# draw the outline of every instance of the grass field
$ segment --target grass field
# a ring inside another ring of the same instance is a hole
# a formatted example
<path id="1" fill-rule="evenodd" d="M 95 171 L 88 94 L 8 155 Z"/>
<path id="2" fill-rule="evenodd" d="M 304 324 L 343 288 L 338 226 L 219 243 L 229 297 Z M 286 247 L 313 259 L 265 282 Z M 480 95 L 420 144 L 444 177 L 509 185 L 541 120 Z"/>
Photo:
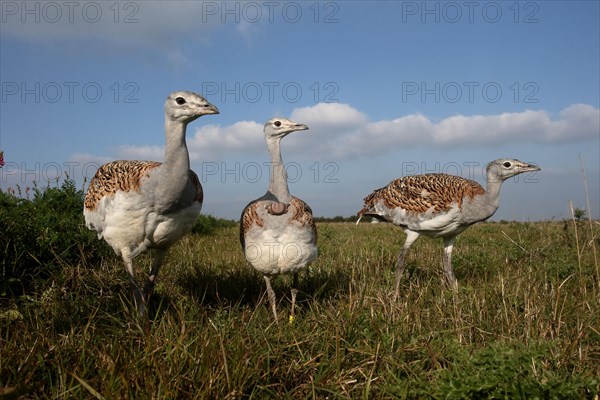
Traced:
<path id="1" fill-rule="evenodd" d="M 138 322 L 132 307 L 124 268 L 117 258 L 105 257 L 97 266 L 84 262 L 65 266 L 38 285 L 36 292 L 3 301 L 0 311 L 0 398 L 198 399 L 326 398 L 330 399 L 405 398 L 552 398 L 597 399 L 600 388 L 600 286 L 600 223 L 591 220 L 532 223 L 481 223 L 461 234 L 454 252 L 454 268 L 460 287 L 456 294 L 443 285 L 441 241 L 421 237 L 410 250 L 399 302 L 391 302 L 394 277 L 392 267 L 405 236 L 399 228 L 384 224 L 319 223 L 319 258 L 300 278 L 299 305 L 294 323 L 288 323 L 290 277 L 274 279 L 280 320 L 275 324 L 267 305 L 263 278 L 244 261 L 235 227 L 216 229 L 211 235 L 188 235 L 174 247 L 161 272 L 152 302 L 150 323 Z M 150 259 L 143 255 L 137 261 L 147 266 Z"/>

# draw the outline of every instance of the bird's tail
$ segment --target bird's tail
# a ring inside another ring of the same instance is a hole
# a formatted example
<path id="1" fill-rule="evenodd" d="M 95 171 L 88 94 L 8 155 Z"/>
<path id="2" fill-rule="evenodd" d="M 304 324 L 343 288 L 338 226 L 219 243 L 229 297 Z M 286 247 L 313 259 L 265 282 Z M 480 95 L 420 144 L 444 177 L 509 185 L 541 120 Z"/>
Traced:
<path id="1" fill-rule="evenodd" d="M 364 207 L 357 213 L 358 217 L 358 218 L 356 222 L 356 225 L 358 225 L 365 212 L 370 211 L 365 207 Z"/>
<path id="2" fill-rule="evenodd" d="M 357 214 L 359 218 L 356 222 L 357 226 L 363 216 L 366 216 L 374 218 L 382 222 L 390 222 L 387 217 L 376 212 L 366 206 L 365 205 Z"/>

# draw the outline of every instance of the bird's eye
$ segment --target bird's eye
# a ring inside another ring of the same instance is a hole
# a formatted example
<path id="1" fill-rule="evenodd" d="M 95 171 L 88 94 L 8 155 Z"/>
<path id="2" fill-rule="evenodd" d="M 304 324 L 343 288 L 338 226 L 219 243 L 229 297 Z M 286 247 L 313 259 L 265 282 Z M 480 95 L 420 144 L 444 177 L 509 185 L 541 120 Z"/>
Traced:
<path id="1" fill-rule="evenodd" d="M 507 168 L 511 167 L 511 163 L 507 161 L 503 163 L 503 166 Z"/>
<path id="2" fill-rule="evenodd" d="M 275 121 L 274 124 L 276 127 L 280 127 L 281 125 L 281 121 Z"/>
<path id="3" fill-rule="evenodd" d="M 178 105 L 181 105 L 186 103 L 186 100 L 182 97 L 177 97 L 175 100 Z"/>

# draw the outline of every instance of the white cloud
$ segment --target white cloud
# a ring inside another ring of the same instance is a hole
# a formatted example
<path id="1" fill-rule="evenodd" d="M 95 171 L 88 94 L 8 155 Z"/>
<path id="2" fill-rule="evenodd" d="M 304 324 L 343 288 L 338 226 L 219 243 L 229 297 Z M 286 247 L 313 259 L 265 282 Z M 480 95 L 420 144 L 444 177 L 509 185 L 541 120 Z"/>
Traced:
<path id="1" fill-rule="evenodd" d="M 319 103 L 313 106 L 299 108 L 292 110 L 291 119 L 300 122 L 308 124 L 312 127 L 320 129 L 331 129 L 335 130 L 350 129 L 367 124 L 367 119 L 366 115 L 350 106 L 346 104 L 338 103 Z"/>
<path id="2" fill-rule="evenodd" d="M 434 124 L 421 114 L 414 114 L 390 120 L 386 120 L 366 123 L 351 134 L 346 136 L 342 140 L 344 144 L 338 153 L 343 157 L 349 155 L 374 154 L 386 152 L 393 149 L 404 148 L 420 144 L 425 144 L 430 142 L 434 131 Z"/>
<path id="3" fill-rule="evenodd" d="M 347 104 L 321 103 L 311 107 L 298 108 L 292 111 L 291 119 L 309 125 L 309 130 L 291 134 L 282 146 L 284 154 L 315 159 L 340 160 L 358 156 L 384 155 L 399 150 L 405 151 L 418 146 L 428 146 L 432 148 L 508 146 L 518 143 L 558 144 L 598 139 L 600 134 L 600 110 L 586 104 L 576 104 L 563 109 L 554 119 L 545 111 L 528 110 L 516 113 L 504 113 L 496 115 L 451 116 L 436 123 L 422 114 L 413 114 L 389 120 L 369 121 L 365 114 Z M 240 121 L 228 126 L 204 125 L 188 133 L 188 146 L 192 162 L 224 159 L 230 156 L 264 157 L 266 150 L 263 133 L 263 122 Z M 164 148 L 156 146 L 120 146 L 117 154 L 123 158 L 153 159 L 162 160 Z"/>
<path id="4" fill-rule="evenodd" d="M 598 138 L 600 130 L 599 121 L 600 115 L 598 110 L 589 105 L 575 104 L 566 108 L 559 113 L 558 118 L 553 120 L 547 112 L 542 110 L 538 111 L 527 110 L 519 113 L 504 113 L 499 115 L 483 116 L 453 116 L 445 119 L 436 125 L 433 141 L 435 145 L 488 145 L 492 144 L 496 145 L 520 142 L 549 143 L 559 143 Z"/>
<path id="5" fill-rule="evenodd" d="M 191 160 L 196 161 L 213 160 L 221 158 L 231 153 L 238 154 L 257 154 L 260 150 L 264 149 L 264 144 L 263 125 L 253 121 L 240 121 L 231 125 L 223 127 L 216 125 L 207 125 L 196 128 L 194 135 L 190 137 L 189 132 L 187 142 Z"/>
<path id="6" fill-rule="evenodd" d="M 162 161 L 164 158 L 164 147 L 158 146 L 142 146 L 126 145 L 122 145 L 117 148 L 117 158 L 120 159 L 150 160 L 157 161 Z"/>
<path id="7" fill-rule="evenodd" d="M 600 113 L 598 109 L 594 109 L 592 106 L 584 104 L 575 104 L 566 108 L 559 113 L 560 121 L 556 122 L 556 128 L 550 131 L 546 139 L 549 141 L 558 141 L 563 142 L 574 141 L 580 139 L 584 140 L 590 137 L 594 137 L 598 138 L 600 135 Z"/>
<path id="8" fill-rule="evenodd" d="M 421 145 L 438 147 L 461 146 L 482 146 L 512 144 L 516 142 L 559 143 L 599 138 L 599 110 L 587 105 L 572 105 L 560 112 L 557 119 L 553 120 L 547 112 L 527 110 L 519 113 L 505 113 L 498 115 L 451 116 L 436 123 L 421 114 L 413 114 L 390 120 L 370 122 L 365 114 L 347 104 L 320 103 L 314 106 L 295 109 L 290 115 L 293 120 L 308 124 L 310 129 L 306 134 L 292 134 L 286 143 L 294 141 L 294 145 L 286 145 L 285 153 L 308 154 L 312 157 L 323 157 L 341 159 L 353 156 L 388 153 L 396 149 Z M 194 138 L 194 146 L 205 160 L 209 155 L 219 154 L 224 157 L 228 153 L 264 151 L 262 125 L 255 122 L 242 122 L 226 127 L 214 126 L 199 128 Z"/>

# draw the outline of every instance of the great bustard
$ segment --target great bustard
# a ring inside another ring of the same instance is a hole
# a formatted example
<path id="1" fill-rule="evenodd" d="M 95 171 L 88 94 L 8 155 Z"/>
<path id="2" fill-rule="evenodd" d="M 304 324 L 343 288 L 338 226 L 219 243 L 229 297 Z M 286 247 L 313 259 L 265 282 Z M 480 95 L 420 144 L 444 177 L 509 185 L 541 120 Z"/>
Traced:
<path id="1" fill-rule="evenodd" d="M 99 238 L 103 238 L 123 260 L 128 273 L 139 315 L 146 315 L 146 303 L 152 292 L 156 277 L 169 248 L 191 229 L 201 210 L 203 193 L 198 177 L 190 168 L 189 156 L 185 138 L 187 125 L 202 115 L 219 114 L 218 109 L 201 96 L 192 92 L 180 91 L 168 95 L 165 105 L 165 125 L 166 141 L 164 162 L 146 161 L 114 161 L 101 166 L 92 179 L 86 194 L 83 213 L 87 227 L 97 232 Z M 155 249 L 155 256 L 146 282 L 142 290 L 136 282 L 132 258 L 149 249 Z"/>
<path id="2" fill-rule="evenodd" d="M 424 235 L 435 238 L 440 237 L 444 240 L 443 268 L 448 282 L 452 288 L 456 289 L 458 285 L 451 266 L 451 256 L 456 237 L 470 226 L 476 223 L 487 219 L 493 215 L 499 206 L 499 196 L 501 185 L 506 179 L 525 172 L 541 170 L 538 166 L 529 164 L 513 159 L 499 159 L 491 162 L 486 166 L 487 186 L 485 190 L 477 182 L 457 176 L 438 173 L 403 177 L 395 180 L 386 186 L 376 190 L 364 199 L 364 208 L 358 213 L 359 217 L 370 216 L 398 225 L 404 230 L 407 236 L 402 249 L 397 259 L 394 299 L 398 296 L 401 276 L 405 267 L 404 261 L 407 251 L 420 235 Z"/>
<path id="3" fill-rule="evenodd" d="M 282 274 L 293 274 L 292 299 L 290 319 L 293 319 L 298 283 L 297 273 L 306 267 L 308 263 L 317 257 L 317 232 L 310 207 L 303 201 L 291 195 L 288 188 L 287 177 L 280 150 L 280 140 L 293 131 L 307 130 L 308 126 L 283 118 L 275 118 L 268 121 L 264 127 L 265 138 L 271 158 L 271 170 L 269 188 L 265 195 L 249 203 L 242 212 L 240 224 L 240 239 L 246 258 L 254 268 L 263 274 L 266 284 L 269 302 L 275 319 L 277 319 L 276 300 L 274 292 L 271 286 L 270 278 Z"/>

